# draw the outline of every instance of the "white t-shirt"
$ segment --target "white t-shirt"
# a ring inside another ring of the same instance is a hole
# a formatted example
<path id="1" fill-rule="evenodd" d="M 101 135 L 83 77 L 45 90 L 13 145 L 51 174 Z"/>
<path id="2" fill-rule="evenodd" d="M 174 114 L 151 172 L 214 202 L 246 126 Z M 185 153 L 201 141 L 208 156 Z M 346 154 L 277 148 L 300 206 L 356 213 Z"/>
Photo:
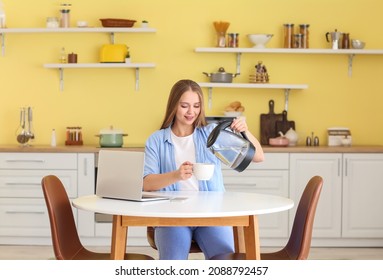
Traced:
<path id="1" fill-rule="evenodd" d="M 190 162 L 195 163 L 195 147 L 193 138 L 193 134 L 185 137 L 180 137 L 176 136 L 172 131 L 171 134 L 172 140 L 174 145 L 175 161 L 177 169 L 186 161 Z M 198 181 L 193 174 L 193 176 L 187 180 L 183 180 L 179 181 L 180 186 L 180 190 L 185 191 L 191 191 L 189 190 L 197 191 L 199 190 Z"/>

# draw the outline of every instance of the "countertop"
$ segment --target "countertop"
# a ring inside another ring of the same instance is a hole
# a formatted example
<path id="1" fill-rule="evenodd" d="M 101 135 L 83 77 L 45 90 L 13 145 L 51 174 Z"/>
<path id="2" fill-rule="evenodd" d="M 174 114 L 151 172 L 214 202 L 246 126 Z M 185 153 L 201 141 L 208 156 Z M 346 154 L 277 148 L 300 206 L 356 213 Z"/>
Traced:
<path id="1" fill-rule="evenodd" d="M 269 153 L 383 153 L 383 145 L 381 146 L 335 146 L 331 147 L 327 146 L 311 146 L 279 147 L 263 146 L 264 152 Z M 102 148 L 94 146 L 59 146 L 55 147 L 39 145 L 24 146 L 12 145 L 0 145 L 0 153 L 14 152 L 37 153 L 97 153 Z M 124 147 L 120 148 L 104 148 L 107 149 L 116 149 L 131 150 L 142 151 L 145 149 L 142 147 Z"/>

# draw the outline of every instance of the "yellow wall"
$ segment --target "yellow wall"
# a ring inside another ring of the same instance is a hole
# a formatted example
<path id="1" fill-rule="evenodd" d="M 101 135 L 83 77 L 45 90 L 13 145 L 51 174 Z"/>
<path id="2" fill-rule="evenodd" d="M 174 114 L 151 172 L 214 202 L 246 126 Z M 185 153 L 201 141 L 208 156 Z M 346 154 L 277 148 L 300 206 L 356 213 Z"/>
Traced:
<path id="1" fill-rule="evenodd" d="M 130 134 L 125 140 L 126 146 L 142 146 L 149 134 L 158 128 L 162 119 L 170 87 L 180 78 L 190 78 L 200 82 L 208 81 L 202 72 L 215 72 L 221 65 L 229 72 L 235 72 L 235 54 L 194 53 L 195 47 L 209 47 L 215 44 L 213 21 L 222 20 L 231 22 L 229 32 L 240 33 L 239 47 L 250 47 L 245 34 L 252 33 L 271 33 L 275 34 L 268 47 L 282 47 L 282 23 L 310 23 L 310 48 L 328 48 L 324 33 L 337 29 L 342 32 L 349 32 L 352 38 L 359 38 L 366 41 L 368 49 L 383 49 L 382 18 L 383 2 L 375 0 L 339 0 L 335 1 L 279 0 L 188 0 L 114 0 L 106 1 L 74 0 L 70 19 L 74 27 L 77 20 L 86 20 L 93 26 L 100 26 L 99 18 L 110 17 L 135 19 L 139 22 L 146 19 L 158 32 L 146 34 L 116 34 L 116 43 L 126 43 L 130 48 L 133 62 L 156 62 L 156 68 L 140 70 L 140 91 L 134 90 L 134 69 L 72 69 L 64 71 L 65 87 L 63 92 L 59 91 L 58 71 L 43 68 L 43 63 L 57 63 L 61 46 L 79 55 L 79 62 L 96 62 L 100 46 L 109 42 L 109 35 L 88 33 L 74 34 L 7 34 L 5 38 L 6 54 L 0 57 L 0 144 L 17 144 L 15 134 L 19 121 L 19 107 L 32 106 L 34 110 L 35 145 L 50 144 L 51 129 L 56 128 L 58 144 L 64 144 L 65 126 L 82 126 L 86 145 L 98 145 L 98 139 L 94 136 L 99 130 L 112 124 Z M 346 55 L 326 55 L 242 54 L 242 73 L 234 82 L 246 82 L 256 63 L 260 60 L 268 67 L 271 83 L 309 84 L 308 90 L 291 91 L 288 118 L 295 121 L 301 145 L 312 130 L 320 138 L 321 144 L 326 144 L 326 128 L 334 126 L 350 127 L 355 145 L 372 145 L 381 144 L 383 139 L 383 113 L 381 109 L 383 102 L 383 56 L 358 55 L 354 59 L 352 78 L 348 77 L 347 67 L 348 59 Z M 260 113 L 268 113 L 268 99 L 275 99 L 276 112 L 282 112 L 284 103 L 283 90 L 235 89 L 227 90 L 213 89 L 213 109 L 207 109 L 208 116 L 222 114 L 223 108 L 232 101 L 240 100 L 246 108 L 246 115 L 250 129 L 259 137 Z M 58 15 L 58 1 L 44 0 L 2 0 L 6 13 L 8 27 L 45 27 L 45 17 Z"/>

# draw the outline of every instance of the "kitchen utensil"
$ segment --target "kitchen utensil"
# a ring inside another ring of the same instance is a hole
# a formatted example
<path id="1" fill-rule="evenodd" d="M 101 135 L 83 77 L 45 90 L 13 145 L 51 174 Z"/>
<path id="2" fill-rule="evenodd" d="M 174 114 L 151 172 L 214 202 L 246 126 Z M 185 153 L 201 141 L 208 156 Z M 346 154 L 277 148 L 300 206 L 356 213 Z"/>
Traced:
<path id="1" fill-rule="evenodd" d="M 273 36 L 273 34 L 248 34 L 247 36 L 250 42 L 254 44 L 253 48 L 265 48 L 265 45 L 270 41 Z"/>
<path id="2" fill-rule="evenodd" d="M 261 144 L 264 145 L 268 145 L 269 143 L 269 138 L 272 138 L 277 137 L 276 126 L 276 122 L 282 120 L 282 115 L 283 114 L 279 113 L 278 114 L 274 113 L 274 100 L 270 100 L 269 103 L 269 112 L 266 114 L 261 114 L 260 117 L 260 126 Z"/>
<path id="3" fill-rule="evenodd" d="M 269 145 L 272 146 L 285 147 L 289 145 L 289 139 L 284 136 L 280 136 L 275 138 L 270 138 L 269 141 Z"/>
<path id="4" fill-rule="evenodd" d="M 27 134 L 29 138 L 33 140 L 35 137 L 33 130 L 33 126 L 32 122 L 33 118 L 32 113 L 32 108 L 30 107 L 29 106 L 27 110 L 28 118 L 28 129 L 26 133 Z"/>
<path id="5" fill-rule="evenodd" d="M 135 24 L 136 20 L 125 19 L 113 18 L 104 18 L 99 20 L 101 21 L 103 27 L 131 27 Z"/>
<path id="6" fill-rule="evenodd" d="M 334 32 L 328 32 L 325 34 L 327 42 L 330 42 L 329 38 L 329 34 L 330 36 L 332 45 L 332 49 L 339 49 L 339 41 L 342 33 L 337 31 L 337 29 L 336 28 Z"/>
<path id="7" fill-rule="evenodd" d="M 100 147 L 122 147 L 123 145 L 123 137 L 128 135 L 124 134 L 122 130 L 118 129 L 114 129 L 112 125 L 109 129 L 104 129 L 100 130 L 100 134 L 95 136 L 100 137 L 99 141 Z"/>
<path id="8" fill-rule="evenodd" d="M 298 139 L 298 135 L 292 127 L 290 127 L 290 128 L 284 135 L 285 137 L 289 139 L 289 146 L 296 146 Z"/>
<path id="9" fill-rule="evenodd" d="M 351 45 L 353 49 L 363 49 L 365 46 L 365 42 L 364 42 L 360 40 L 352 39 L 351 41 Z"/>
<path id="10" fill-rule="evenodd" d="M 246 133 L 242 132 L 238 134 L 228 130 L 232 121 L 223 121 L 216 126 L 210 134 L 207 141 L 207 146 L 214 155 L 223 163 L 236 171 L 241 172 L 246 169 L 251 162 L 254 156 L 255 152 L 255 148 L 253 144 L 247 139 Z"/>
<path id="11" fill-rule="evenodd" d="M 231 83 L 233 79 L 234 78 L 238 75 L 240 75 L 240 73 L 234 73 L 236 74 L 231 73 L 227 73 L 223 67 L 218 68 L 218 72 L 212 73 L 202 72 L 208 77 L 210 77 L 210 82 L 225 83 Z"/>
<path id="12" fill-rule="evenodd" d="M 100 51 L 100 62 L 103 63 L 121 63 L 125 62 L 125 58 L 128 52 L 128 48 L 127 45 L 123 44 L 105 44 L 107 45 L 103 45 Z"/>
<path id="13" fill-rule="evenodd" d="M 20 126 L 21 130 L 17 135 L 17 142 L 20 144 L 24 145 L 29 141 L 29 137 L 25 129 L 25 125 L 26 121 L 25 122 L 26 115 L 25 108 L 22 108 L 20 112 Z"/>
<path id="14" fill-rule="evenodd" d="M 282 113 L 282 120 L 276 122 L 276 131 L 277 133 L 281 132 L 284 134 L 291 128 L 293 128 L 295 131 L 295 123 L 296 122 L 287 120 L 287 112 L 285 109 Z"/>

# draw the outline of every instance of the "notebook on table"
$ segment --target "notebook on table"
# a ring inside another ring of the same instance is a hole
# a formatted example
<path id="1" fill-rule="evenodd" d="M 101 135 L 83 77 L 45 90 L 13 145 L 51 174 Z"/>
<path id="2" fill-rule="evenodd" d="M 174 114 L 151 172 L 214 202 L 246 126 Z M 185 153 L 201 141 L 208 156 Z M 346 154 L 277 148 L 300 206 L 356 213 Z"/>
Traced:
<path id="1" fill-rule="evenodd" d="M 135 201 L 143 201 L 164 200 L 169 199 L 169 197 L 143 192 L 144 153 L 144 152 L 135 151 L 111 150 L 100 150 L 98 158 L 98 166 L 96 186 L 96 195 L 105 198 L 128 200 Z"/>

